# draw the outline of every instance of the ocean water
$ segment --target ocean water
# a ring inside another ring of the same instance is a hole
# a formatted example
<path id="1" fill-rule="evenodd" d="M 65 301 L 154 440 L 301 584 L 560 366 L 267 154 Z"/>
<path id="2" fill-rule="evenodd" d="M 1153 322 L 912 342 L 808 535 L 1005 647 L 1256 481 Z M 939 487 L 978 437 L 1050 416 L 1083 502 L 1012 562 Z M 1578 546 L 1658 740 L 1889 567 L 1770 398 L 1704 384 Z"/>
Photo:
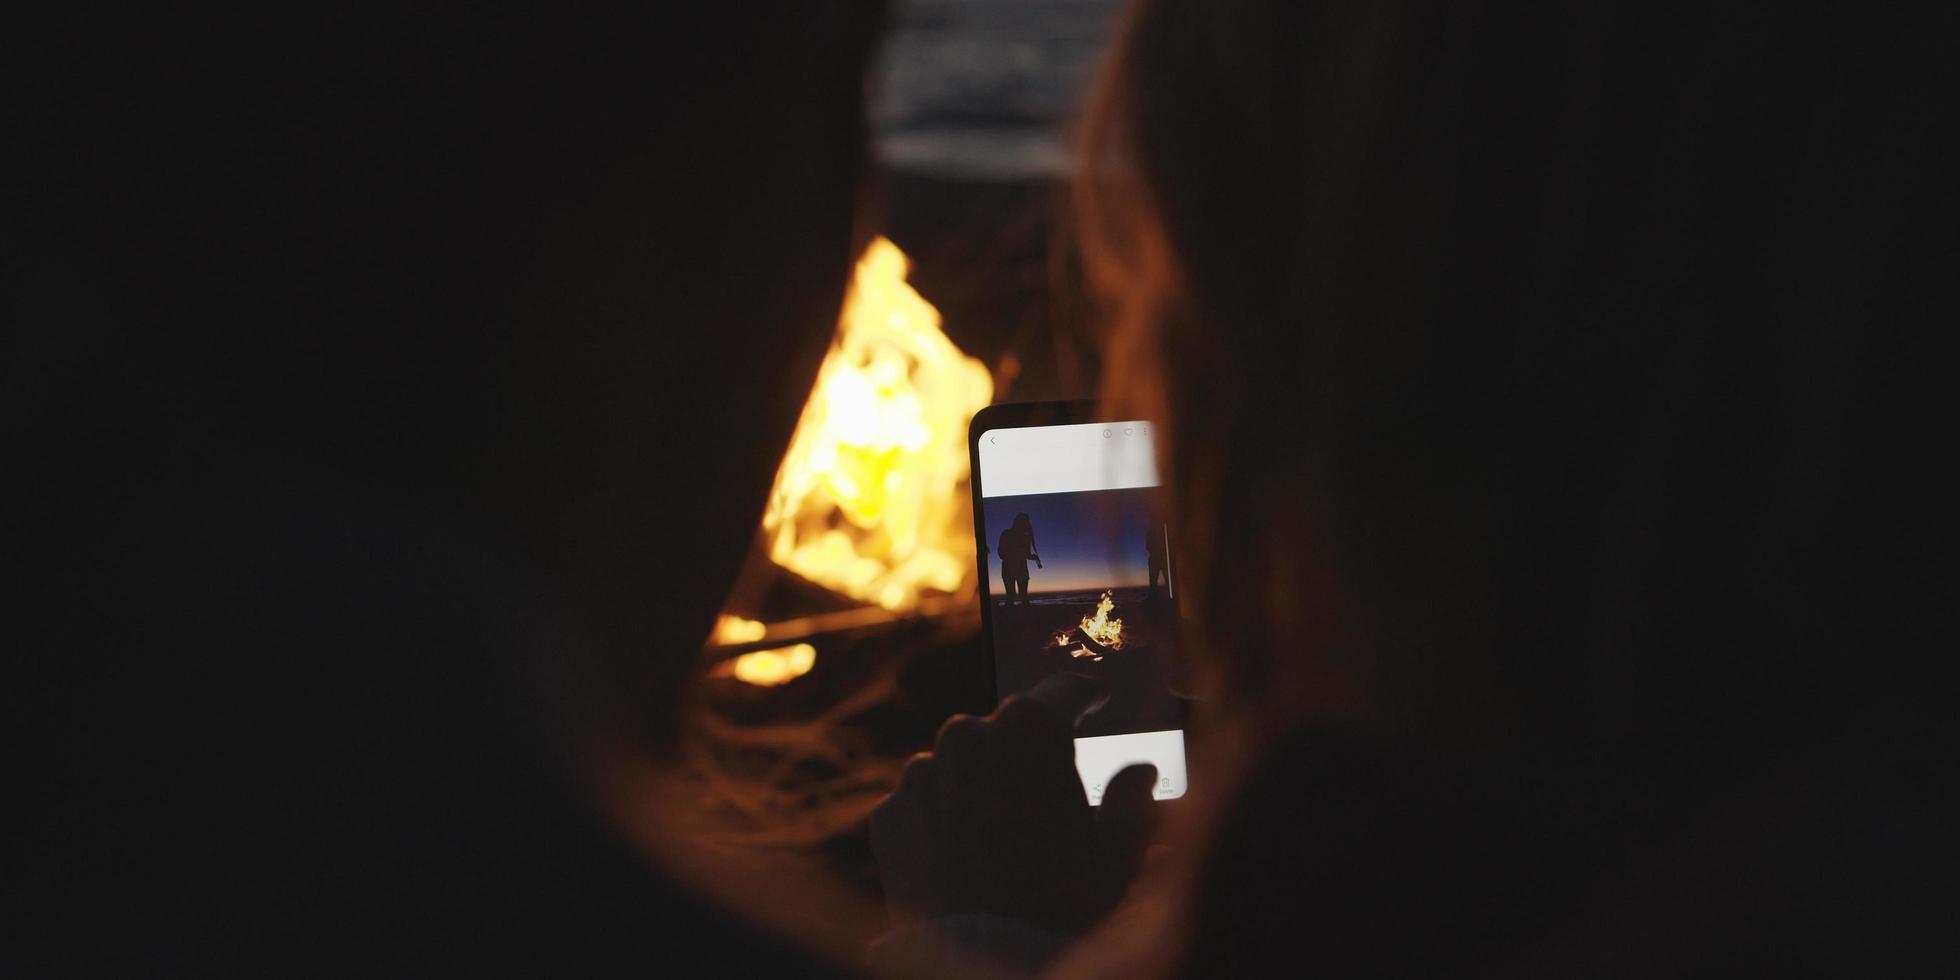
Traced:
<path id="1" fill-rule="evenodd" d="M 1146 601 L 1150 590 L 1146 588 L 1123 588 L 1111 590 L 1099 590 L 1076 592 L 1035 593 L 1030 595 L 1028 604 L 1035 606 L 1078 605 L 1084 604 L 1092 606 L 1098 603 L 1103 591 L 1111 591 L 1114 605 L 1112 615 L 1121 616 L 1124 605 Z M 997 606 L 1003 601 L 1001 596 L 995 596 Z"/>
<path id="2" fill-rule="evenodd" d="M 1058 177 L 1069 164 L 1067 134 L 1078 113 L 1081 100 L 1106 51 L 1120 4 L 1117 0 L 903 0 L 895 5 L 894 28 L 885 41 L 874 75 L 871 114 L 879 160 L 892 169 L 969 179 L 1030 179 Z"/>

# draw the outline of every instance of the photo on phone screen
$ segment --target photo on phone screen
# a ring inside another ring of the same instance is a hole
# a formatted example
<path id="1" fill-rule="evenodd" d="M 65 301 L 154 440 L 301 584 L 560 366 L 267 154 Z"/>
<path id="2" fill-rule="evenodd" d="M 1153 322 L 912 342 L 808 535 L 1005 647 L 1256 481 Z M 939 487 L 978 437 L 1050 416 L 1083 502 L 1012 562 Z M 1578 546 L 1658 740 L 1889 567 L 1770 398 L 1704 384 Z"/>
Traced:
<path id="1" fill-rule="evenodd" d="M 987 632 L 998 697 L 1026 690 L 1055 672 L 1078 672 L 1099 678 L 1110 690 L 1109 702 L 1083 719 L 1076 729 L 1076 762 L 1090 803 L 1098 805 L 1107 780 L 1131 764 L 1148 761 L 1158 768 L 1157 799 L 1180 798 L 1187 788 L 1182 703 L 1169 688 L 1178 624 L 1171 535 L 1154 504 L 1159 481 L 1150 426 L 1141 420 L 1018 424 L 1043 417 L 1087 415 L 1087 410 L 1064 406 L 997 406 L 974 421 L 975 519 Z"/>

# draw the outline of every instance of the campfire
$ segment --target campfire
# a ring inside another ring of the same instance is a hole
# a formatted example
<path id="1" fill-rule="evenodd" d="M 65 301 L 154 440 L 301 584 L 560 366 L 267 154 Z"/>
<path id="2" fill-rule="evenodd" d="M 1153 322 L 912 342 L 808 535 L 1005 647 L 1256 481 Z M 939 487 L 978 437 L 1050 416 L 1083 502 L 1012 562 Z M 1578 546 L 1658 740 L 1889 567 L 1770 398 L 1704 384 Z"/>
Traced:
<path id="1" fill-rule="evenodd" d="M 835 341 L 823 363 L 773 487 L 763 521 L 774 563 L 819 585 L 897 613 L 916 609 L 922 589 L 956 595 L 975 570 L 966 495 L 959 490 L 969 476 L 964 428 L 993 395 L 992 378 L 982 363 L 961 353 L 941 332 L 939 313 L 904 281 L 909 264 L 900 249 L 879 237 L 860 258 Z"/>
<path id="2" fill-rule="evenodd" d="M 993 398 L 993 378 L 981 362 L 964 354 L 941 332 L 939 312 L 906 282 L 909 261 L 896 245 L 881 236 L 859 258 L 837 329 L 772 486 L 761 525 L 769 561 L 776 567 L 889 618 L 918 614 L 927 600 L 962 603 L 972 590 L 975 561 L 968 490 L 967 424 Z M 828 630 L 869 624 L 875 617 L 846 612 L 772 625 L 726 615 L 709 642 L 722 647 L 805 639 Z M 780 684 L 810 669 L 815 649 L 784 646 L 747 653 L 714 672 L 764 684 Z"/>
<path id="3" fill-rule="evenodd" d="M 1055 634 L 1055 646 L 1065 648 L 1077 643 L 1077 635 L 1081 637 L 1080 646 L 1070 654 L 1075 658 L 1087 658 L 1099 663 L 1105 654 L 1121 649 L 1124 643 L 1123 620 L 1110 616 L 1114 609 L 1113 592 L 1105 590 L 1092 617 L 1083 617 L 1077 627 Z"/>

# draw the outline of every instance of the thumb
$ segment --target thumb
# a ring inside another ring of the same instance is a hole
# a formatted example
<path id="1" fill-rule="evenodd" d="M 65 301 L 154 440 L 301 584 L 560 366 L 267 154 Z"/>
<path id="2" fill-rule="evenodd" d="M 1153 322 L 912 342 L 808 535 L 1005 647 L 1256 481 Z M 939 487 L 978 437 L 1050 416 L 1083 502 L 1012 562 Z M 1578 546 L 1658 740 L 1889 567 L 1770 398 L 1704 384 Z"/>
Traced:
<path id="1" fill-rule="evenodd" d="M 1154 831 L 1157 815 L 1152 792 L 1157 779 L 1157 769 L 1153 764 L 1143 763 L 1128 766 L 1109 781 L 1096 816 L 1100 856 L 1108 873 L 1119 888 L 1125 887 L 1135 874 Z"/>

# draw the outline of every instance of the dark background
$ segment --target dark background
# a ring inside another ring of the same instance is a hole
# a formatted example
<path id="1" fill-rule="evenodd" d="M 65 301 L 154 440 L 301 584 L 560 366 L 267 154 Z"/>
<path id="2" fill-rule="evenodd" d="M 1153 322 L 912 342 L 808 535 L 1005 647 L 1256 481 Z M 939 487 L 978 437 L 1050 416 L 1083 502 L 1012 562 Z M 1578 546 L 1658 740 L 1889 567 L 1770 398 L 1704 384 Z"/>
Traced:
<path id="1" fill-rule="evenodd" d="M 1093 396 L 1100 361 L 1095 333 L 1061 218 L 1079 99 L 1098 66 L 1121 5 L 1113 0 L 914 0 L 893 5 L 891 25 L 874 66 L 869 96 L 875 166 L 877 225 L 915 260 L 910 282 L 944 314 L 943 330 L 964 350 L 982 359 L 995 374 L 997 401 L 1036 401 Z"/>

